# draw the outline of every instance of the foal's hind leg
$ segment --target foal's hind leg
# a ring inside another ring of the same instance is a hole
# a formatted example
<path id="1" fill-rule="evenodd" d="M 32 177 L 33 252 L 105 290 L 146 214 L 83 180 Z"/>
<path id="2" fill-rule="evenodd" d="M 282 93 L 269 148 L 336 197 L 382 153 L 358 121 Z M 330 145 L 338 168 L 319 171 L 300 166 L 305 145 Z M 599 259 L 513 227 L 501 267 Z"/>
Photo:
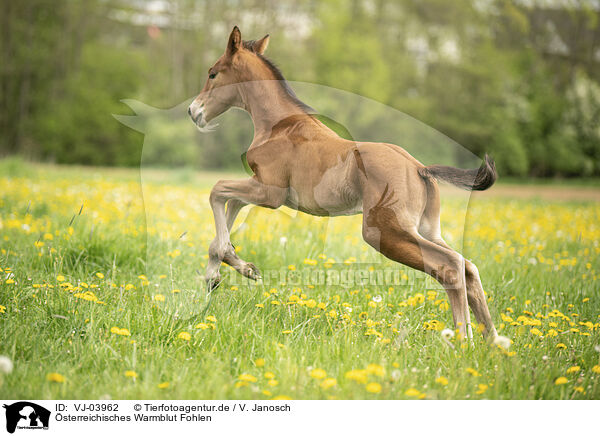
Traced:
<path id="1" fill-rule="evenodd" d="M 485 334 L 493 338 L 497 337 L 497 332 L 493 323 L 489 310 L 477 267 L 471 262 L 465 259 L 465 277 L 468 302 L 478 322 L 484 325 L 485 329 Z M 422 223 L 420 233 L 427 239 L 448 250 L 452 250 L 450 246 L 444 241 L 440 234 L 439 226 Z"/>
<path id="2" fill-rule="evenodd" d="M 415 229 L 406 231 L 395 226 L 387 227 L 370 227 L 364 224 L 363 229 L 364 240 L 390 259 L 425 272 L 430 275 L 443 285 L 448 295 L 452 311 L 454 323 L 463 337 L 470 336 L 470 323 L 465 286 L 463 263 L 463 258 L 456 252 L 440 246 L 420 236 Z"/>

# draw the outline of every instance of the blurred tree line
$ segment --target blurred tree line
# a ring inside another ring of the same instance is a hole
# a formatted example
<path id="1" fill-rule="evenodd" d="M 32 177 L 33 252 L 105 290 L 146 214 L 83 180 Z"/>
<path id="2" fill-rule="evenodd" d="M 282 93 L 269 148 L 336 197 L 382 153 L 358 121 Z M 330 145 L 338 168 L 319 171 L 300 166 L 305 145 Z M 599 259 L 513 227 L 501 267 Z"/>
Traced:
<path id="1" fill-rule="evenodd" d="M 203 86 L 208 68 L 222 52 L 232 25 L 239 25 L 246 39 L 272 34 L 268 55 L 277 62 L 287 79 L 317 83 L 349 91 L 386 104 L 430 125 L 480 156 L 487 152 L 493 155 L 502 174 L 521 176 L 600 176 L 600 5 L 594 0 L 345 0 L 230 0 L 222 2 L 183 0 L 0 0 L 0 155 L 19 154 L 31 159 L 63 163 L 136 166 L 140 162 L 144 135 L 116 121 L 111 114 L 129 113 L 121 99 L 135 99 L 156 107 L 171 108 L 194 96 Z M 200 148 L 178 131 L 190 128 L 191 122 L 180 118 L 152 127 L 158 133 L 147 158 L 151 165 L 189 165 L 207 168 L 240 167 L 239 155 L 249 144 L 252 127 L 245 115 L 234 114 L 235 122 L 215 141 Z M 377 119 L 365 119 L 365 128 L 376 127 Z"/>

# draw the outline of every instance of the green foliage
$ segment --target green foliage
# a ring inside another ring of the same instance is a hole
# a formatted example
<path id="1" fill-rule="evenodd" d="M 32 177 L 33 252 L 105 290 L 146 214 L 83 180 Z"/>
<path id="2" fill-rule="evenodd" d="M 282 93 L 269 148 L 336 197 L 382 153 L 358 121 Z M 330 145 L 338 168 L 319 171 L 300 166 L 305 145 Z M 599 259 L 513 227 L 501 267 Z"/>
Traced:
<path id="1" fill-rule="evenodd" d="M 33 128 L 36 140 L 41 144 L 44 156 L 61 163 L 81 163 L 89 165 L 137 165 L 140 159 L 140 136 L 120 124 L 112 117 L 113 113 L 123 111 L 119 99 L 134 93 L 138 85 L 134 66 L 136 58 L 131 53 L 117 50 L 109 46 L 97 44 L 88 44 L 82 54 L 80 71 L 70 76 L 65 85 L 65 94 L 44 117 L 41 117 Z"/>
<path id="2" fill-rule="evenodd" d="M 232 22 L 242 22 L 246 13 L 263 17 L 241 28 L 245 39 L 272 34 L 267 55 L 276 61 L 288 79 L 308 81 L 347 91 L 393 107 L 431 126 L 479 156 L 489 152 L 496 159 L 501 175 L 528 176 L 600 176 L 600 73 L 594 55 L 600 48 L 600 26 L 597 9 L 585 1 L 547 7 L 543 2 L 491 1 L 486 7 L 474 0 L 445 1 L 441 0 L 352 1 L 286 2 L 282 8 L 270 8 L 259 2 L 241 1 L 235 10 L 225 5 L 181 1 L 173 11 L 160 11 L 167 24 L 157 27 L 135 21 L 144 16 L 144 2 L 135 5 L 97 0 L 77 1 L 32 0 L 27 2 L 10 2 L 2 17 L 0 54 L 5 61 L 0 64 L 0 155 L 18 154 L 32 159 L 91 165 L 121 165 L 184 166 L 207 168 L 240 168 L 240 156 L 253 137 L 248 115 L 228 112 L 219 119 L 221 128 L 209 136 L 195 134 L 183 108 L 176 118 L 152 118 L 152 139 L 127 129 L 110 116 L 124 111 L 119 101 L 130 97 L 155 107 L 174 107 L 198 93 L 206 79 L 206 71 L 223 51 Z M 401 144 L 419 142 L 413 131 L 386 138 L 385 123 L 388 119 L 384 109 L 366 113 L 356 100 L 345 105 L 316 98 L 307 102 L 333 119 L 353 120 L 346 127 L 357 140 L 386 140 Z M 368 132 L 383 132 L 382 139 L 372 138 Z M 460 156 L 454 158 L 455 165 L 467 164 Z M 442 150 L 439 155 L 453 155 L 453 151 Z"/>

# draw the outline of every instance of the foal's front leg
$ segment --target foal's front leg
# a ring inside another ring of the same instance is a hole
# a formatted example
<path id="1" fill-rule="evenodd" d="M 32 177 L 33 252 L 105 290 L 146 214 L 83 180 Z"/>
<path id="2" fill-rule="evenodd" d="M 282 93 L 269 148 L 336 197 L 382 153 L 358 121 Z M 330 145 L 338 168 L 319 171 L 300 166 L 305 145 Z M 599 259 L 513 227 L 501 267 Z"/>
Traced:
<path id="1" fill-rule="evenodd" d="M 210 203 L 214 216 L 216 231 L 216 236 L 209 248 L 209 258 L 205 276 L 208 285 L 215 286 L 220 280 L 219 268 L 222 261 L 228 263 L 243 275 L 255 280 L 260 278 L 260 273 L 254 265 L 239 258 L 236 253 L 230 241 L 230 236 L 229 232 L 239 209 L 245 204 L 253 204 L 270 208 L 278 208 L 284 203 L 287 196 L 287 189 L 272 185 L 266 185 L 253 178 L 242 180 L 221 180 L 213 188 L 210 195 Z M 226 213 L 225 206 L 229 201 L 230 212 Z"/>

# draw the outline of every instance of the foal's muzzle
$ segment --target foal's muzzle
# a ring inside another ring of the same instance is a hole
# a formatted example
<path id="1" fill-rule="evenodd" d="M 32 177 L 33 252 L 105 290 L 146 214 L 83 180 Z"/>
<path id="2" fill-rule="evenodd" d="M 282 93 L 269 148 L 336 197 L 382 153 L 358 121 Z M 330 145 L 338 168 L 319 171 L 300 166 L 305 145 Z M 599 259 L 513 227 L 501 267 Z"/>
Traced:
<path id="1" fill-rule="evenodd" d="M 199 104 L 194 101 L 188 108 L 188 113 L 189 115 L 197 126 L 202 127 L 206 124 L 204 117 L 204 104 Z"/>

